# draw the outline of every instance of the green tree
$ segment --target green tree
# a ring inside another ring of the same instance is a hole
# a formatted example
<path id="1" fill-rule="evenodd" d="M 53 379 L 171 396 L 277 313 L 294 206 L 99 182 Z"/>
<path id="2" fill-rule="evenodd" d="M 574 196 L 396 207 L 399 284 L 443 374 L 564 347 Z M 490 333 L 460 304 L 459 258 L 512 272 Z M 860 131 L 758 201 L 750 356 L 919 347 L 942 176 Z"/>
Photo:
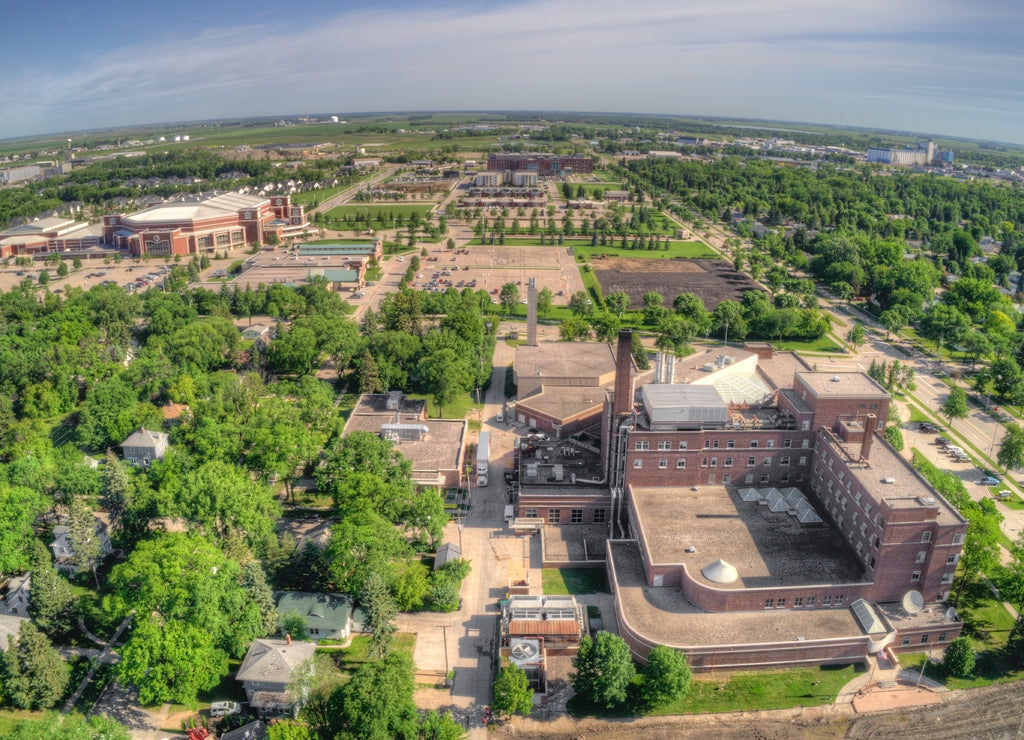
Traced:
<path id="1" fill-rule="evenodd" d="M 29 567 L 33 551 L 32 544 L 35 537 L 33 527 L 35 520 L 46 508 L 45 502 L 39 493 L 27 487 L 19 485 L 12 485 L 0 479 L 0 576 L 9 576 L 26 571 Z"/>
<path id="2" fill-rule="evenodd" d="M 293 720 L 289 720 L 285 719 L 276 721 L 267 727 L 266 740 L 315 740 L 315 737 L 307 726 L 303 723 Z"/>
<path id="3" fill-rule="evenodd" d="M 36 551 L 34 555 L 31 576 L 31 598 L 29 604 L 29 613 L 38 627 L 54 640 L 67 634 L 72 625 L 74 617 L 74 597 L 69 583 L 54 567 L 50 550 L 36 539 L 34 543 Z"/>
<path id="4" fill-rule="evenodd" d="M 8 646 L 7 652 L 2 654 L 2 684 L 8 700 L 20 709 L 50 709 L 62 698 L 70 679 L 69 666 L 47 637 L 30 620 L 21 623 L 16 641 Z"/>
<path id="5" fill-rule="evenodd" d="M 300 641 L 304 641 L 308 639 L 309 635 L 305 619 L 295 609 L 293 611 L 280 615 L 280 631 L 282 635 L 286 635 L 295 640 Z"/>
<path id="6" fill-rule="evenodd" d="M 439 416 L 443 415 L 443 407 L 452 402 L 457 396 L 473 387 L 474 375 L 467 357 L 449 348 L 442 348 L 422 358 L 418 365 L 421 381 L 427 391 L 433 398 L 438 408 Z"/>
<path id="7" fill-rule="evenodd" d="M 963 419 L 968 417 L 969 413 L 967 402 L 966 391 L 962 388 L 958 386 L 954 386 L 950 391 L 946 399 L 940 408 L 940 413 L 945 416 L 951 425 L 954 419 Z"/>
<path id="8" fill-rule="evenodd" d="M 736 340 L 744 338 L 747 332 L 747 324 L 743 317 L 743 307 L 739 302 L 729 300 L 719 302 L 712 313 L 712 328 L 715 333 L 727 339 L 730 335 Z"/>
<path id="9" fill-rule="evenodd" d="M 518 713 L 525 716 L 529 715 L 532 709 L 534 692 L 530 685 L 527 675 L 522 669 L 514 664 L 509 664 L 500 670 L 493 684 L 493 696 L 492 707 L 494 712 L 500 716 Z"/>
<path id="10" fill-rule="evenodd" d="M 546 317 L 552 309 L 554 295 L 550 288 L 544 287 L 537 294 L 537 311 L 539 316 Z"/>
<path id="11" fill-rule="evenodd" d="M 614 292 L 604 297 L 606 307 L 620 319 L 629 306 L 630 300 L 628 294 L 624 292 Z"/>
<path id="12" fill-rule="evenodd" d="M 1006 427 L 1006 433 L 1001 443 L 997 456 L 997 463 L 1008 473 L 1011 468 L 1015 469 L 1024 467 L 1024 428 L 1017 424 L 1012 424 Z"/>
<path id="13" fill-rule="evenodd" d="M 981 574 L 990 572 L 1000 563 L 1000 524 L 1003 518 L 990 498 L 977 501 L 968 499 L 958 506 L 961 512 L 968 520 L 968 525 L 959 562 L 956 592 L 952 600 L 954 605 L 958 605 L 964 588 L 968 583 L 972 582 Z"/>
<path id="14" fill-rule="evenodd" d="M 883 434 L 885 439 L 898 451 L 902 451 L 904 448 L 904 439 L 900 429 L 896 424 L 889 424 L 884 430 Z"/>
<path id="15" fill-rule="evenodd" d="M 975 666 L 975 652 L 970 638 L 962 636 L 954 639 L 946 649 L 942 664 L 945 671 L 951 675 L 959 677 L 967 677 L 973 673 Z"/>
<path id="16" fill-rule="evenodd" d="M 667 646 L 657 646 L 648 654 L 648 662 L 642 671 L 641 695 L 646 703 L 653 707 L 664 706 L 677 700 L 687 693 L 692 674 L 685 655 Z"/>
<path id="17" fill-rule="evenodd" d="M 862 324 L 857 323 L 846 333 L 846 338 L 849 343 L 856 347 L 862 346 L 866 340 L 866 333 Z"/>
<path id="18" fill-rule="evenodd" d="M 329 702 L 330 729 L 332 737 L 353 738 L 357 740 L 415 740 L 419 733 L 416 707 L 414 700 L 415 685 L 411 658 L 403 651 L 393 651 L 382 660 L 364 663 L 354 673 L 350 681 L 336 689 Z"/>
<path id="19" fill-rule="evenodd" d="M 467 735 L 464 727 L 456 721 L 450 712 L 440 714 L 432 709 L 421 720 L 419 733 L 422 740 L 461 740 Z"/>
<path id="20" fill-rule="evenodd" d="M 511 313 L 520 300 L 520 292 L 517 286 L 510 282 L 503 285 L 499 294 L 499 300 L 503 308 L 506 313 Z"/>
<path id="21" fill-rule="evenodd" d="M 600 632 L 595 639 L 585 635 L 580 641 L 577 655 L 573 660 L 574 672 L 570 674 L 570 680 L 576 692 L 595 705 L 610 709 L 622 704 L 626 701 L 630 684 L 636 673 L 631 657 L 628 644 L 621 638 L 608 632 Z"/>
<path id="22" fill-rule="evenodd" d="M 389 590 L 388 585 L 378 571 L 372 571 L 364 582 L 360 600 L 366 614 L 366 626 L 370 629 L 371 637 L 368 653 L 369 657 L 376 660 L 386 657 L 392 646 L 397 628 L 394 621 L 397 611 L 395 601 Z"/>
<path id="23" fill-rule="evenodd" d="M 66 262 L 62 260 L 58 266 L 57 271 L 57 275 L 60 277 L 66 277 L 69 273 L 69 269 Z"/>
<path id="24" fill-rule="evenodd" d="M 105 454 L 104 463 L 100 475 L 100 504 L 109 513 L 112 530 L 121 530 L 123 518 L 131 505 L 133 487 L 127 463 L 123 461 L 109 449 Z"/>
<path id="25" fill-rule="evenodd" d="M 593 303 L 585 291 L 578 291 L 570 297 L 568 306 L 573 316 L 578 317 L 588 316 L 594 312 L 594 308 Z"/>
<path id="26" fill-rule="evenodd" d="M 68 528 L 68 540 L 73 552 L 72 559 L 76 567 L 80 570 L 89 569 L 93 573 L 95 585 L 99 590 L 99 582 L 96 569 L 102 552 L 102 543 L 97 529 L 98 523 L 93 511 L 82 498 L 76 497 L 72 501 L 70 512 L 70 522 Z"/>
<path id="27" fill-rule="evenodd" d="M 259 616 L 259 624 L 254 628 L 257 637 L 266 636 L 273 633 L 277 624 L 278 615 L 273 597 L 273 593 L 267 581 L 263 566 L 258 560 L 250 560 L 242 566 L 241 584 L 249 604 L 256 607 L 256 611 Z"/>

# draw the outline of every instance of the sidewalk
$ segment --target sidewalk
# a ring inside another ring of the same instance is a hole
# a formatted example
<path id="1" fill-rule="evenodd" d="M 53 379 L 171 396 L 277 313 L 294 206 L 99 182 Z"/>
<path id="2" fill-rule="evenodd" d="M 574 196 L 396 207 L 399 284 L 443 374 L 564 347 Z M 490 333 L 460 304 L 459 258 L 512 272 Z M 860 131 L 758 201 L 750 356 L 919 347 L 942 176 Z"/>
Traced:
<path id="1" fill-rule="evenodd" d="M 835 699 L 835 705 L 850 704 L 855 712 L 861 713 L 892 710 L 897 708 L 938 704 L 945 702 L 943 695 L 950 692 L 947 688 L 927 676 L 927 662 L 925 669 L 925 676 L 921 676 L 919 671 L 902 669 L 892 665 L 884 658 L 880 657 L 868 672 L 856 677 L 840 690 Z"/>

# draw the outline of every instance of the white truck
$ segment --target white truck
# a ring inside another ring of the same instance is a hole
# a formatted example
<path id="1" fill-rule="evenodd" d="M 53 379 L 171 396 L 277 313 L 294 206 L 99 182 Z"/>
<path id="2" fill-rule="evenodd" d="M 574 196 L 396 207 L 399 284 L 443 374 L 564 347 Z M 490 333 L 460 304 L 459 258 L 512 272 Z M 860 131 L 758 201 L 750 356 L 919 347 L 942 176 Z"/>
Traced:
<path id="1" fill-rule="evenodd" d="M 476 466 L 477 482 L 478 487 L 484 487 L 488 485 L 489 460 L 489 432 L 482 432 L 479 436 L 477 448 Z"/>

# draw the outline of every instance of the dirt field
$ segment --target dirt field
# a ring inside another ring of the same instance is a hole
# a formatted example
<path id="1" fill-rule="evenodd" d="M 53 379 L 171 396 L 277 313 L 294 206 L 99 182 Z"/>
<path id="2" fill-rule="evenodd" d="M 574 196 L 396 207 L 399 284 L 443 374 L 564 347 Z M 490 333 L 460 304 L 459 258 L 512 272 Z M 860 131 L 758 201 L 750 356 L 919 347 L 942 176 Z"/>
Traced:
<path id="1" fill-rule="evenodd" d="M 669 305 L 679 293 L 692 293 L 700 297 L 708 311 L 712 311 L 723 300 L 741 300 L 745 291 L 759 289 L 747 275 L 737 272 L 728 261 L 707 259 L 678 260 L 608 258 L 593 260 L 592 265 L 605 295 L 614 292 L 624 292 L 630 296 L 630 308 L 635 309 L 643 308 L 643 294 L 652 291 L 661 293 Z"/>
<path id="2" fill-rule="evenodd" d="M 648 740 L 701 737 L 771 740 L 787 738 L 829 738 L 833 737 L 956 740 L 963 738 L 1024 738 L 1024 704 L 1020 703 L 1021 687 L 1016 682 L 948 694 L 943 704 L 920 708 L 864 715 L 855 714 L 849 705 L 758 712 L 619 720 L 574 719 L 564 716 L 549 720 L 514 720 L 499 729 L 522 738 L 586 738 L 590 740 L 623 740 L 637 738 Z"/>

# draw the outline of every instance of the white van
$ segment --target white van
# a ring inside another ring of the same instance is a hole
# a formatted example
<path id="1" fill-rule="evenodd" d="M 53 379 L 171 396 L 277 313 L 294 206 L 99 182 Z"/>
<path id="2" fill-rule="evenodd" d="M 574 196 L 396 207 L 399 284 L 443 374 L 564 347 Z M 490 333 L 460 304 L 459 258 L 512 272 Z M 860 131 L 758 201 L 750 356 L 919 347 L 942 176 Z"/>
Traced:
<path id="1" fill-rule="evenodd" d="M 241 713 L 241 706 L 238 702 L 224 701 L 219 702 L 212 702 L 210 709 L 210 713 L 211 717 L 220 717 Z"/>
<path id="2" fill-rule="evenodd" d="M 514 511 L 515 508 L 514 505 L 506 505 L 504 511 L 504 518 L 506 523 L 511 524 L 515 518 Z"/>
<path id="3" fill-rule="evenodd" d="M 499 410 L 496 417 L 496 421 L 500 423 L 503 423 L 504 419 L 503 411 Z"/>

